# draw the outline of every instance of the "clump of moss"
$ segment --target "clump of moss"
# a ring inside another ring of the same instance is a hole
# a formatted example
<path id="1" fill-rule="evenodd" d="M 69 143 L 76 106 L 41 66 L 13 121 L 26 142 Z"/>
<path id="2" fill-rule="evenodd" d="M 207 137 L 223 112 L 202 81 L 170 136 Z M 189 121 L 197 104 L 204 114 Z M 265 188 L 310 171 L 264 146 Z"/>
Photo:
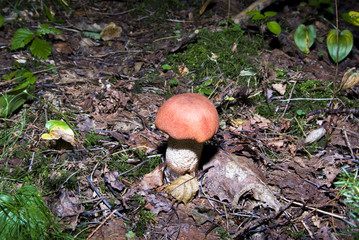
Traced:
<path id="1" fill-rule="evenodd" d="M 132 231 L 139 237 L 142 237 L 145 233 L 146 230 L 148 226 L 152 221 L 156 221 L 155 215 L 150 211 L 145 209 L 145 205 L 146 201 L 141 196 L 137 195 L 136 195 L 132 197 L 132 199 L 131 203 L 129 203 L 132 207 L 132 208 L 136 209 L 136 213 L 135 211 L 133 215 L 134 216 L 133 221 L 133 227 Z"/>
<path id="2" fill-rule="evenodd" d="M 85 147 L 90 147 L 94 146 L 98 144 L 99 140 L 101 140 L 104 138 L 100 135 L 96 134 L 96 132 L 90 132 L 85 135 L 85 137 L 84 141 Z"/>
<path id="3" fill-rule="evenodd" d="M 254 56 L 258 55 L 258 51 L 262 46 L 262 39 L 258 36 L 251 36 L 247 34 L 241 29 L 240 25 L 233 24 L 216 32 L 212 32 L 207 29 L 200 30 L 198 34 L 193 38 L 194 43 L 188 45 L 183 52 L 174 53 L 169 55 L 164 63 L 172 66 L 172 69 L 177 69 L 178 66 L 184 65 L 189 69 L 190 73 L 185 76 L 192 80 L 192 84 L 198 93 L 204 87 L 212 91 L 217 87 L 219 92 L 221 87 L 227 85 L 227 79 L 235 80 L 238 85 L 254 87 L 255 81 L 248 81 L 248 76 L 241 76 L 241 70 L 251 70 L 255 71 L 255 67 L 248 58 L 248 55 Z M 208 94 L 205 91 L 200 93 Z"/>
<path id="4" fill-rule="evenodd" d="M 128 171 L 129 171 L 126 175 L 125 175 L 127 179 L 132 180 L 138 179 L 140 177 L 150 172 L 157 166 L 161 163 L 161 161 L 160 157 L 155 157 L 147 159 L 147 158 L 146 154 L 142 151 L 136 150 L 132 151 L 128 151 L 130 152 L 127 154 L 117 155 L 117 154 L 112 157 L 108 162 L 108 166 L 111 171 L 119 171 L 117 172 L 122 173 Z M 149 161 L 144 164 L 138 167 L 134 168 L 136 165 L 128 163 L 128 158 L 133 158 L 139 160 L 137 164 L 139 164 L 144 161 Z M 131 171 L 128 170 L 134 169 Z"/>

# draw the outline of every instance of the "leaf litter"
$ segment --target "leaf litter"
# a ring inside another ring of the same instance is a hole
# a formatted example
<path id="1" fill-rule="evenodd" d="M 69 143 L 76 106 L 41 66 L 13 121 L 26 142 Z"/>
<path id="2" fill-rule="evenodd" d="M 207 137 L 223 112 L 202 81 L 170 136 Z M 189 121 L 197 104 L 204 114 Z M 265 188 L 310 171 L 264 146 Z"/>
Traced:
<path id="1" fill-rule="evenodd" d="M 79 178 L 78 191 L 60 190 L 53 198 L 54 212 L 74 229 L 81 229 L 81 224 L 90 222 L 105 223 L 93 234 L 93 239 L 122 239 L 140 223 L 140 214 L 154 213 L 156 221 L 146 222 L 146 238 L 191 239 L 218 239 L 223 231 L 237 239 L 249 238 L 280 237 L 294 240 L 293 234 L 303 231 L 306 236 L 328 239 L 338 230 L 345 229 L 343 206 L 332 183 L 343 166 L 355 166 L 349 150 L 357 151 L 359 138 L 356 115 L 351 114 L 344 117 L 339 114 L 335 115 L 335 127 L 329 140 L 330 147 L 326 149 L 319 148 L 314 154 L 307 154 L 299 140 L 298 133 L 293 132 L 294 122 L 288 119 L 270 118 L 258 112 L 247 97 L 257 90 L 252 87 L 231 85 L 213 97 L 225 122 L 223 126 L 213 139 L 206 145 L 202 167 L 194 179 L 200 188 L 192 191 L 186 205 L 178 202 L 165 191 L 167 184 L 163 178 L 164 164 L 153 166 L 154 170 L 139 179 L 133 180 L 120 169 L 110 171 L 111 157 L 116 156 L 126 159 L 136 156 L 133 150 L 144 149 L 147 156 L 162 156 L 167 136 L 155 129 L 154 122 L 157 110 L 168 96 L 182 92 L 192 91 L 190 84 L 191 66 L 181 65 L 187 69 L 179 76 L 174 71 L 162 72 L 161 65 L 167 55 L 175 48 L 176 54 L 187 49 L 189 44 L 196 43 L 196 37 L 180 39 L 179 44 L 165 38 L 172 35 L 175 22 L 168 21 L 169 28 L 164 27 L 158 33 L 140 18 L 135 19 L 129 14 L 110 15 L 104 24 L 103 13 L 91 7 L 84 12 L 76 10 L 72 19 L 73 26 L 84 22 L 84 16 L 91 16 L 93 22 L 102 26 L 113 23 L 114 33 L 105 42 L 81 36 L 81 29 L 76 33 L 64 31 L 63 36 L 54 46 L 59 68 L 59 79 L 49 74 L 39 78 L 42 97 L 49 103 L 63 112 L 69 111 L 75 115 L 69 118 L 75 123 L 82 139 L 89 133 L 94 132 L 103 137 L 94 147 L 74 149 L 78 155 L 71 159 L 69 152 L 54 151 L 52 163 L 57 163 L 58 159 L 64 161 L 63 169 L 81 167 L 85 173 Z M 280 78 L 278 69 L 288 71 L 287 78 L 302 81 L 309 79 L 333 80 L 335 68 L 326 55 L 322 61 L 316 54 L 322 46 L 318 44 L 318 50 L 304 56 L 295 49 L 288 33 L 280 35 L 283 48 L 275 48 L 262 54 L 257 60 L 264 85 L 269 84 L 269 88 L 259 90 L 267 94 L 265 101 L 268 105 L 275 97 L 285 97 L 292 85 Z M 227 14 L 220 0 L 214 8 L 217 14 L 209 15 L 194 24 L 184 21 L 182 31 L 194 32 L 197 28 L 196 24 L 216 32 L 219 18 Z M 40 136 L 43 122 L 37 120 L 29 128 L 25 141 Z M 102 191 L 103 199 L 95 195 L 84 176 L 92 173 L 93 185 Z M 22 157 L 14 156 L 9 160 L 11 172 L 23 164 Z M 119 2 L 98 3 L 100 7 L 113 10 L 125 6 Z M 354 65 L 355 57 L 350 57 L 340 65 L 340 71 Z M 309 125 L 312 119 L 328 122 L 327 118 L 321 114 L 300 123 Z M 107 218 L 115 208 L 132 221 L 127 221 L 115 215 Z M 43 115 L 35 111 L 47 105 L 36 105 L 30 112 L 37 119 Z M 358 96 L 357 86 L 353 85 L 346 93 L 354 98 Z M 180 20 L 192 10 L 172 11 Z M 133 204 L 135 196 L 140 196 L 145 202 L 142 208 Z M 41 142 L 29 146 L 34 153 L 46 145 Z M 179 87 L 171 87 L 168 82 L 175 77 L 179 78 Z M 102 200 L 114 198 L 110 210 Z M 10 66 L 8 56 L 0 59 L 3 66 Z M 296 15 L 293 20 L 288 17 L 288 26 L 300 21 Z M 144 11 L 136 13 L 150 19 L 152 13 Z M 4 41 L 10 41 L 11 34 L 4 32 Z M 5 48 L 0 55 L 10 56 L 10 52 Z M 138 167 L 139 162 L 130 163 L 130 169 Z M 161 77 L 150 75 L 159 70 Z M 16 30 L 5 26 L 10 33 Z M 224 100 L 229 96 L 233 96 L 234 100 Z M 225 110 L 231 110 L 230 117 Z M 302 66 L 298 74 L 297 66 Z M 243 28 L 251 27 L 244 23 Z"/>

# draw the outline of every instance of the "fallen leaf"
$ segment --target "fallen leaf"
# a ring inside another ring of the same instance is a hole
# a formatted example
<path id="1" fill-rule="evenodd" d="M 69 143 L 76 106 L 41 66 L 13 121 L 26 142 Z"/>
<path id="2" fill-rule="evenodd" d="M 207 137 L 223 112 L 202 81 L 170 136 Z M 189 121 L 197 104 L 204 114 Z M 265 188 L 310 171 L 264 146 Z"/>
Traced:
<path id="1" fill-rule="evenodd" d="M 203 182 L 203 190 L 211 197 L 217 197 L 222 201 L 228 201 L 235 207 L 244 207 L 239 205 L 241 203 L 240 199 L 244 196 L 250 194 L 260 205 L 267 206 L 277 211 L 278 211 L 281 205 L 266 184 L 263 174 L 258 169 L 251 161 L 249 158 L 233 155 L 221 150 L 215 154 L 210 161 L 203 166 L 203 169 L 209 169 L 205 175 Z M 253 205 L 248 203 L 248 205 L 243 206 L 249 211 Z"/>
<path id="2" fill-rule="evenodd" d="M 320 140 L 326 133 L 326 129 L 324 127 L 320 127 L 320 128 L 314 130 L 310 132 L 304 141 L 305 144 L 311 144 Z"/>
<path id="3" fill-rule="evenodd" d="M 144 176 L 139 184 L 143 190 L 149 190 L 163 185 L 163 177 L 164 165 L 162 164 L 158 166 L 153 170 L 153 171 L 145 175 Z"/>
<path id="4" fill-rule="evenodd" d="M 167 186 L 165 190 L 171 195 L 179 201 L 181 201 L 185 203 L 186 204 L 191 201 L 199 189 L 199 185 L 196 178 L 188 174 L 181 176 L 174 181 L 171 185 Z"/>
<path id="5" fill-rule="evenodd" d="M 102 40 L 107 41 L 120 37 L 122 32 L 122 28 L 116 25 L 116 24 L 112 22 L 107 25 L 107 26 L 103 28 L 100 35 Z"/>
<path id="6" fill-rule="evenodd" d="M 61 138 L 67 142 L 74 146 L 75 144 L 74 136 L 74 132 L 72 130 L 65 122 L 56 120 L 51 120 L 46 123 L 45 127 L 49 130 L 49 133 L 46 133 L 41 136 L 42 139 L 49 140 L 57 140 Z"/>
<path id="7" fill-rule="evenodd" d="M 285 85 L 278 83 L 279 84 L 274 84 L 273 83 L 272 88 L 278 92 L 279 94 L 283 96 L 285 94 L 286 90 L 286 85 Z"/>
<path id="8" fill-rule="evenodd" d="M 62 189 L 60 197 L 58 200 L 55 205 L 55 209 L 56 215 L 60 218 L 61 218 L 70 224 L 73 230 L 77 226 L 77 222 L 80 214 L 84 212 L 84 208 L 81 204 L 81 201 L 80 201 L 75 193 L 66 189 Z"/>

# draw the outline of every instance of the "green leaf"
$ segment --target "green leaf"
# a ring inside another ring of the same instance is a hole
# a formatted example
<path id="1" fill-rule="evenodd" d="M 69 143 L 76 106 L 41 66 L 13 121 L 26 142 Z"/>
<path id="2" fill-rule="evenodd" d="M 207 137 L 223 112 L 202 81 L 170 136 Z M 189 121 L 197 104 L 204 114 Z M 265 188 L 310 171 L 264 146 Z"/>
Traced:
<path id="1" fill-rule="evenodd" d="M 316 37 L 316 31 L 314 26 L 312 25 L 311 25 L 307 27 L 305 25 L 301 24 L 300 24 L 296 30 L 294 36 L 294 40 L 297 46 L 300 50 L 306 54 L 310 53 L 309 52 L 309 49 L 313 44 Z"/>
<path id="2" fill-rule="evenodd" d="M 47 59 L 50 54 L 51 56 L 52 51 L 52 47 L 50 44 L 43 40 L 38 38 L 35 38 L 30 47 L 30 50 L 33 55 L 38 58 L 42 58 L 45 60 Z"/>
<path id="3" fill-rule="evenodd" d="M 5 21 L 4 17 L 0 14 L 0 27 L 2 27 Z"/>
<path id="4" fill-rule="evenodd" d="M 273 33 L 277 35 L 280 34 L 281 30 L 281 28 L 279 24 L 275 21 L 271 21 L 267 23 L 267 26 L 269 30 Z"/>
<path id="5" fill-rule="evenodd" d="M 167 64 L 163 64 L 165 65 L 162 65 L 162 69 L 165 70 L 171 70 L 171 66 Z"/>
<path id="6" fill-rule="evenodd" d="M 339 33 L 339 38 L 338 40 L 337 37 L 337 30 L 331 30 L 328 35 L 327 38 L 327 45 L 329 54 L 333 60 L 335 62 L 339 62 L 343 60 L 350 52 L 353 46 L 353 37 L 352 33 L 348 30 L 344 30 Z M 338 52 L 338 57 L 337 55 Z"/>
<path id="7" fill-rule="evenodd" d="M 29 30 L 22 28 L 21 28 L 16 31 L 13 39 L 11 45 L 11 50 L 15 50 L 26 46 L 32 40 L 34 36 L 34 33 Z"/>
<path id="8" fill-rule="evenodd" d="M 62 138 L 64 140 L 68 142 L 73 145 L 75 144 L 74 133 L 73 131 L 65 122 L 57 120 L 51 120 L 46 123 L 45 127 L 49 130 L 49 133 L 42 134 L 41 138 L 43 139 L 50 140 L 54 140 Z"/>
<path id="9" fill-rule="evenodd" d="M 50 120 L 46 122 L 45 127 L 50 131 L 51 131 L 56 127 L 62 128 L 62 129 L 66 131 L 71 130 L 71 129 L 65 122 L 58 120 Z"/>
<path id="10" fill-rule="evenodd" d="M 41 28 L 38 29 L 37 34 L 39 36 L 50 34 L 61 34 L 61 31 L 60 30 L 55 28 L 56 27 L 51 26 L 48 24 L 43 24 L 42 23 Z"/>
<path id="11" fill-rule="evenodd" d="M 247 15 L 251 15 L 252 16 L 260 14 L 260 11 L 258 10 L 252 10 L 254 11 L 249 11 L 245 14 Z"/>
<path id="12" fill-rule="evenodd" d="M 27 89 L 17 92 L 13 92 L 5 93 L 0 96 L 0 117 L 6 118 L 12 114 L 14 112 L 28 100 L 29 96 Z"/>
<path id="13" fill-rule="evenodd" d="M 91 32 L 87 31 L 85 31 L 81 33 L 85 36 L 83 37 L 86 37 L 91 38 L 96 40 L 100 40 L 101 38 L 100 33 Z"/>
<path id="14" fill-rule="evenodd" d="M 46 14 L 48 19 L 52 22 L 56 22 L 56 18 L 55 17 L 51 12 L 49 8 L 48 8 L 46 4 L 43 4 L 45 11 Z"/>
<path id="15" fill-rule="evenodd" d="M 342 17 L 343 19 L 351 24 L 356 25 L 354 26 L 359 26 L 359 12 L 353 11 L 348 12 L 350 13 L 346 13 L 342 14 Z"/>
<path id="16" fill-rule="evenodd" d="M 277 12 L 271 11 L 268 11 L 264 12 L 264 15 L 267 17 L 272 17 L 277 15 Z"/>
<path id="17" fill-rule="evenodd" d="M 253 16 L 252 19 L 255 20 L 260 20 L 265 19 L 265 16 L 262 14 L 257 14 Z"/>

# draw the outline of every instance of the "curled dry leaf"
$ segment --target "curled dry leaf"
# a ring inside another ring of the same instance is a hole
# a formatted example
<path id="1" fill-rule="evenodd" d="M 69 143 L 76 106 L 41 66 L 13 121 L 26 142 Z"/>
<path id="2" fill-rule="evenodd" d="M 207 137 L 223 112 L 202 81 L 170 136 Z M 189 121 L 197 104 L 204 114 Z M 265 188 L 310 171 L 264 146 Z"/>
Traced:
<path id="1" fill-rule="evenodd" d="M 74 146 L 75 144 L 74 136 L 74 132 L 72 130 L 65 122 L 56 120 L 50 120 L 45 125 L 49 132 L 42 135 L 41 138 L 47 140 L 57 140 L 61 138 L 65 141 L 70 143 L 70 144 Z"/>
<path id="2" fill-rule="evenodd" d="M 259 205 L 266 206 L 277 211 L 280 209 L 281 205 L 265 182 L 264 176 L 252 162 L 249 158 L 229 154 L 221 150 L 213 156 L 211 160 L 203 166 L 203 169 L 208 169 L 203 180 L 203 190 L 211 197 L 217 196 L 221 201 L 229 201 L 233 207 L 244 207 L 239 205 L 241 199 L 250 194 L 256 201 L 256 204 L 251 204 L 248 202 L 243 206 L 248 210 Z"/>
<path id="3" fill-rule="evenodd" d="M 122 32 L 122 28 L 116 25 L 115 23 L 111 22 L 105 27 L 103 29 L 100 34 L 102 40 L 107 41 L 120 37 Z"/>
<path id="4" fill-rule="evenodd" d="M 326 133 L 326 131 L 324 127 L 320 127 L 320 128 L 314 130 L 310 132 L 304 141 L 305 144 L 311 144 L 321 139 Z"/>
<path id="5" fill-rule="evenodd" d="M 283 96 L 285 94 L 286 90 L 286 85 L 285 85 L 278 83 L 279 84 L 274 84 L 272 85 L 273 89 L 277 91 L 279 94 Z"/>
<path id="6" fill-rule="evenodd" d="M 181 176 L 175 180 L 172 184 L 166 187 L 166 191 L 179 201 L 181 201 L 185 203 L 186 204 L 191 201 L 199 189 L 199 185 L 196 178 L 188 174 Z"/>
<path id="7" fill-rule="evenodd" d="M 345 73 L 341 81 L 343 90 L 344 89 L 348 89 L 351 88 L 359 83 L 359 72 L 355 70 L 357 69 L 356 68 L 352 68 L 345 72 Z"/>

